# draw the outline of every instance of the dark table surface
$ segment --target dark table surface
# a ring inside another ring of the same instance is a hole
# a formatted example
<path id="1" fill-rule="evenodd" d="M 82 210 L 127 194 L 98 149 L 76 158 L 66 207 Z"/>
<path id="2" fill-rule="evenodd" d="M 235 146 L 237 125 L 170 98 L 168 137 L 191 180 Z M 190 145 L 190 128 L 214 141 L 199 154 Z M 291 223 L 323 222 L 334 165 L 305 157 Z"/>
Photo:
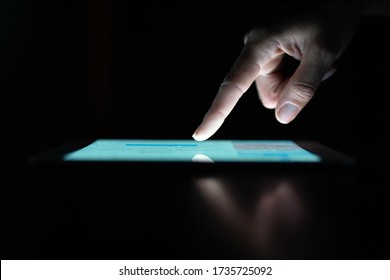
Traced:
<path id="1" fill-rule="evenodd" d="M 1 249 L 2 259 L 219 259 L 389 259 L 390 253 L 389 202 L 388 164 L 381 156 L 389 155 L 387 145 L 362 148 L 354 168 L 323 169 L 279 169 L 251 171 L 242 170 L 201 173 L 171 169 L 134 171 L 125 166 L 113 168 L 109 166 L 68 168 L 47 166 L 38 168 L 25 160 L 4 160 L 1 167 L 2 230 Z M 383 152 L 371 153 L 372 147 Z"/>

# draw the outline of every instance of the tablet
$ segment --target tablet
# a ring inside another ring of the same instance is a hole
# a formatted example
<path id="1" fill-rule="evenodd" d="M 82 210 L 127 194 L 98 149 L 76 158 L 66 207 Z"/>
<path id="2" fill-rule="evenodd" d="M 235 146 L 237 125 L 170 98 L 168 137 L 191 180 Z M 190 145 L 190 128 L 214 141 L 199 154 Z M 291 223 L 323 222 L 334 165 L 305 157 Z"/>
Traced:
<path id="1" fill-rule="evenodd" d="M 318 142 L 312 141 L 276 140 L 212 140 L 200 141 L 180 139 L 97 139 L 86 141 L 76 141 L 46 152 L 32 158 L 33 162 L 38 162 L 69 164 L 115 164 L 149 165 L 153 164 L 198 166 L 245 165 L 255 166 L 276 165 L 304 165 L 317 166 L 321 165 L 350 166 L 354 164 L 354 159 L 349 156 L 337 151 Z"/>

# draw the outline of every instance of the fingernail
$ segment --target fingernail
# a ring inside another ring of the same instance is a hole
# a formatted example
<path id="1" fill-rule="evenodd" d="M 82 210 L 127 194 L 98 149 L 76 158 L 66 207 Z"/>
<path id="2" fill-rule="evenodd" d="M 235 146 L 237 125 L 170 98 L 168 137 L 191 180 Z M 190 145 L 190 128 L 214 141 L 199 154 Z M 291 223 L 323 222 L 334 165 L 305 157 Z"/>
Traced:
<path id="1" fill-rule="evenodd" d="M 199 128 L 198 127 L 194 133 L 193 132 L 192 138 L 196 140 L 197 138 Z"/>
<path id="2" fill-rule="evenodd" d="M 286 103 L 286 104 L 282 106 L 277 115 L 279 122 L 286 124 L 290 122 L 295 118 L 299 111 L 299 108 L 296 106 L 290 103 Z"/>

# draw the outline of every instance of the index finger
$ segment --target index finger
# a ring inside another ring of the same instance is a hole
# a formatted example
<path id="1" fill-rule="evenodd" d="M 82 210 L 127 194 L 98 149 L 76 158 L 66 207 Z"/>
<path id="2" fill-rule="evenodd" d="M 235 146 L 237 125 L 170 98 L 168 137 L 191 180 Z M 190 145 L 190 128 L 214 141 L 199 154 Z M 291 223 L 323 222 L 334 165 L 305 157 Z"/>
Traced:
<path id="1" fill-rule="evenodd" d="M 271 52 L 267 51 L 259 51 L 259 45 L 255 49 L 252 45 L 251 47 L 244 47 L 244 48 L 228 74 L 223 81 L 215 98 L 210 108 L 204 117 L 202 122 L 193 135 L 193 138 L 198 141 L 202 141 L 207 139 L 213 135 L 220 127 L 226 118 L 230 113 L 241 97 L 249 88 L 259 74 L 260 73 L 261 65 L 271 56 Z"/>

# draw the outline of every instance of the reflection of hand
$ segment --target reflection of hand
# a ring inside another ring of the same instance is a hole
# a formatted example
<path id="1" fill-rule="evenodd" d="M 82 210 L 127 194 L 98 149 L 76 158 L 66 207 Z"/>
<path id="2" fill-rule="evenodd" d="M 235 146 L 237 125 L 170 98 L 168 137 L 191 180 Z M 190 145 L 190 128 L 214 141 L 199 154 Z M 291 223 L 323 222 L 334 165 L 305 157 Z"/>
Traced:
<path id="1" fill-rule="evenodd" d="M 238 242 L 242 245 L 241 250 L 248 252 L 249 249 L 253 255 L 257 256 L 261 254 L 268 257 L 285 256 L 292 253 L 303 252 L 305 249 L 302 243 L 304 232 L 302 232 L 305 224 L 307 223 L 308 215 L 305 203 L 302 196 L 298 191 L 298 186 L 294 180 L 287 178 L 264 180 L 260 178 L 251 181 L 250 185 L 243 186 L 243 182 L 240 179 L 238 185 L 228 181 L 223 178 L 211 177 L 195 179 L 195 185 L 216 214 L 216 221 L 223 224 L 228 231 L 223 234 L 230 234 L 236 237 Z M 247 188 L 252 187 L 259 188 L 260 193 L 247 201 L 240 202 L 237 197 L 229 192 L 232 188 L 241 188 L 243 187 Z M 252 212 L 245 208 L 253 202 L 255 203 Z M 295 244 L 296 250 L 292 248 L 291 244 Z"/>
<path id="2" fill-rule="evenodd" d="M 244 48 L 222 83 L 216 96 L 209 110 L 204 117 L 203 121 L 193 135 L 194 139 L 200 141 L 208 139 L 217 131 L 236 104 L 241 96 L 246 92 L 253 82 L 256 84 L 260 99 L 266 108 L 275 109 L 276 119 L 280 122 L 286 124 L 292 121 L 307 104 L 313 96 L 321 82 L 334 73 L 333 64 L 343 52 L 351 40 L 360 20 L 362 11 L 360 4 L 338 2 L 316 7 L 301 13 L 297 16 L 285 18 L 272 24 L 263 25 L 255 28 L 246 35 Z M 294 73 L 286 76 L 283 70 L 285 56 L 289 56 L 300 62 Z"/>

